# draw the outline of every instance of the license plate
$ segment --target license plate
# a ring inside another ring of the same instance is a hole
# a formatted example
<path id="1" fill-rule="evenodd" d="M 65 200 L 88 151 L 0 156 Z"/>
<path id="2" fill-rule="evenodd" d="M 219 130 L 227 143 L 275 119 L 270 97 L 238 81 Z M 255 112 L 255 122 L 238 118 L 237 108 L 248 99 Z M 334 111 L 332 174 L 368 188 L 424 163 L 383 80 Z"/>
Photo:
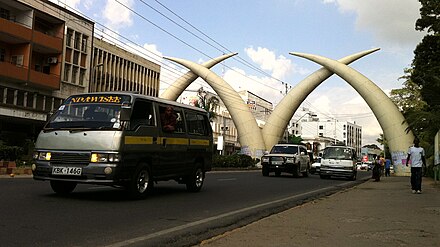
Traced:
<path id="1" fill-rule="evenodd" d="M 53 175 L 73 175 L 80 176 L 82 172 L 82 168 L 76 167 L 53 167 L 52 172 Z"/>

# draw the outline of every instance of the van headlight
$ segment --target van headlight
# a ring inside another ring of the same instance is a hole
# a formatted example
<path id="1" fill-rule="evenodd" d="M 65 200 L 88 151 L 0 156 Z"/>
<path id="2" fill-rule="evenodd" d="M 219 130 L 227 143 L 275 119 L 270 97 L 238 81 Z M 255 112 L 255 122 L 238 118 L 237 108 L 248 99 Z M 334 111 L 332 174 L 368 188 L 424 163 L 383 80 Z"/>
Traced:
<path id="1" fill-rule="evenodd" d="M 41 160 L 50 161 L 51 159 L 51 152 L 38 152 L 38 151 L 33 153 L 33 159 L 36 160 Z"/>
<path id="2" fill-rule="evenodd" d="M 115 163 L 120 161 L 120 154 L 118 153 L 102 153 L 95 152 L 91 153 L 91 160 L 89 160 L 93 163 Z"/>

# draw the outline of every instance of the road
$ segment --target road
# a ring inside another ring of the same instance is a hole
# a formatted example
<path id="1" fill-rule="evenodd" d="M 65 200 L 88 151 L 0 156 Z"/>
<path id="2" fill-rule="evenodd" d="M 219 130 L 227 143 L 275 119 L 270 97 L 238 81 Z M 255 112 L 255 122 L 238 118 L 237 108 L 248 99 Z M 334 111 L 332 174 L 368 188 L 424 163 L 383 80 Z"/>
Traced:
<path id="1" fill-rule="evenodd" d="M 289 175 L 278 177 L 263 177 L 260 171 L 248 171 L 246 172 L 211 172 L 207 174 L 204 187 L 200 193 L 187 193 L 185 187 L 172 181 L 157 184 L 152 195 L 144 200 L 131 200 L 119 189 L 99 186 L 81 185 L 69 196 L 58 196 L 53 193 L 48 182 L 35 181 L 30 178 L 0 179 L 1 216 L 0 225 L 0 246 L 105 246 L 191 246 L 199 241 L 219 234 L 310 200 L 356 184 L 371 176 L 369 172 L 358 172 L 358 181 L 354 182 L 341 179 L 321 179 L 316 175 L 311 175 L 307 178 L 293 178 Z"/>

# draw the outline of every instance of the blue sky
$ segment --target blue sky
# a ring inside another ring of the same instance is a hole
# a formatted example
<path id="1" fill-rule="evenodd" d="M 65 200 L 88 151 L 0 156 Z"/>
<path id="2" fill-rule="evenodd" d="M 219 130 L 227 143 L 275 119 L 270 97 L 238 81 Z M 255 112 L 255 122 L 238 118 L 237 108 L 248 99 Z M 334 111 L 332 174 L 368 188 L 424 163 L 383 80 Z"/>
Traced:
<path id="1" fill-rule="evenodd" d="M 424 35 L 414 30 L 414 25 L 419 15 L 420 3 L 416 0 L 247 0 L 234 1 L 191 0 L 52 0 L 72 10 L 77 10 L 96 22 L 97 34 L 102 36 L 108 42 L 116 43 L 129 49 L 142 49 L 141 54 L 152 60 L 161 64 L 161 90 L 165 88 L 186 69 L 162 59 L 162 56 L 178 57 L 200 63 L 230 52 L 239 52 L 238 57 L 229 59 L 211 69 L 237 90 L 246 89 L 276 104 L 283 96 L 280 91 L 285 92 L 284 82 L 292 87 L 320 67 L 310 61 L 289 55 L 289 52 L 300 52 L 316 54 L 336 59 L 361 51 L 377 47 L 382 49 L 350 65 L 369 78 L 387 93 L 394 88 L 401 88 L 403 81 L 398 79 L 410 65 L 413 57 L 413 51 Z M 376 119 L 366 103 L 345 81 L 334 75 L 318 87 L 302 105 L 314 112 L 322 119 L 336 118 L 337 120 L 355 122 L 363 127 L 363 145 L 373 143 L 382 131 Z M 200 87 L 209 88 L 203 81 L 198 80 L 190 87 L 196 89 Z M 300 109 L 295 115 L 302 116 Z"/>

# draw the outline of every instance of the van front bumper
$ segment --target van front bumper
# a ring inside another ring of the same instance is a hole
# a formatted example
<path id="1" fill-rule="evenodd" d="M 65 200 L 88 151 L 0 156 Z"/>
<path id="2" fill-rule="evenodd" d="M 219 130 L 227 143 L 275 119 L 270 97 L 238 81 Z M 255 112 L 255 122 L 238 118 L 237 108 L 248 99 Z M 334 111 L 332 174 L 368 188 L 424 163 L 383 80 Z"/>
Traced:
<path id="1" fill-rule="evenodd" d="M 355 170 L 349 169 L 351 170 L 344 169 L 326 168 L 321 167 L 320 170 L 320 175 L 326 176 L 343 177 L 352 177 L 356 172 Z"/>
<path id="2" fill-rule="evenodd" d="M 111 185 L 117 185 L 129 179 L 122 175 L 128 173 L 122 170 L 120 164 L 110 163 L 89 163 L 85 165 L 75 164 L 51 164 L 50 162 L 40 161 L 35 161 L 33 165 L 33 178 L 36 180 L 47 180 L 68 181 L 80 183 L 100 184 Z M 81 172 L 80 174 L 71 175 L 67 174 L 55 174 L 54 171 L 58 168 L 80 168 Z"/>

